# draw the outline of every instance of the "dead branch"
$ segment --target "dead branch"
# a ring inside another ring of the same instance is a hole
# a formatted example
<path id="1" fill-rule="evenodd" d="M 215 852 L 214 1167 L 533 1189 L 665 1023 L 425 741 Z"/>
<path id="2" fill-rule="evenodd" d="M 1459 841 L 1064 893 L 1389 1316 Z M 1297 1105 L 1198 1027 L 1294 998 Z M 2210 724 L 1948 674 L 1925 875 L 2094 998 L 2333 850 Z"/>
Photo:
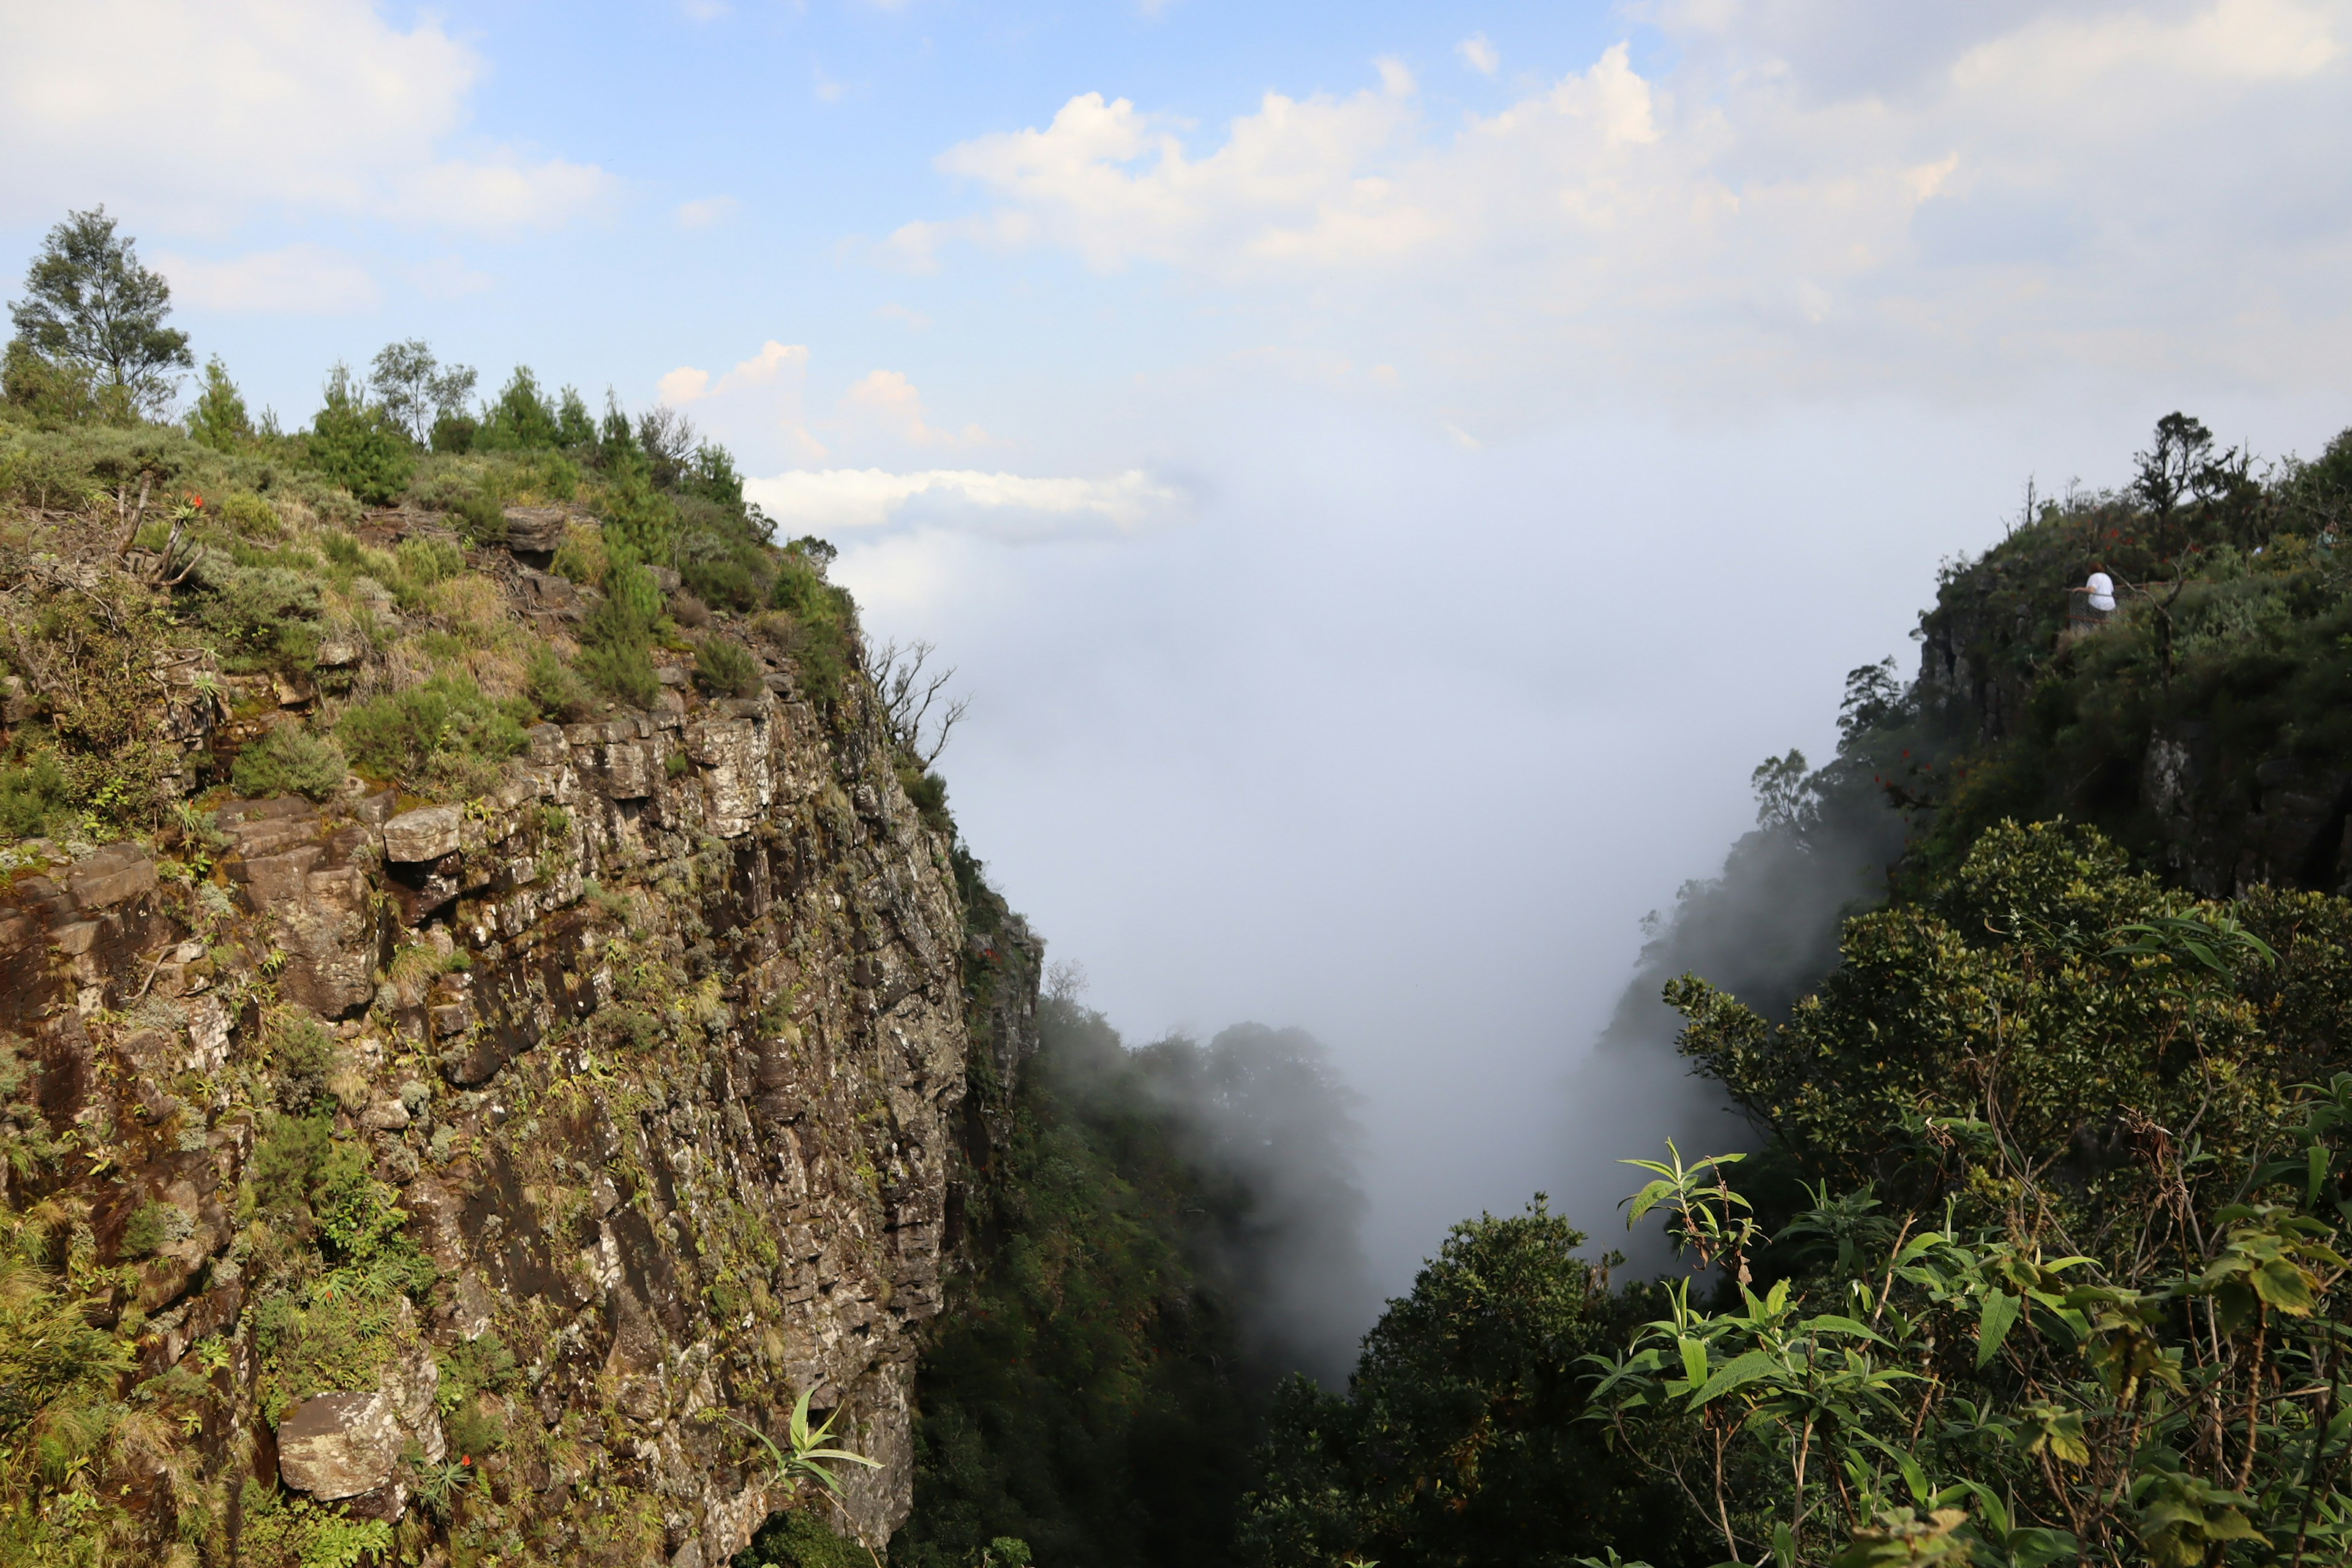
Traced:
<path id="1" fill-rule="evenodd" d="M 934 764 L 971 702 L 969 695 L 947 699 L 946 691 L 957 672 L 953 666 L 933 673 L 926 668 L 937 650 L 932 643 L 921 639 L 903 647 L 894 640 L 868 646 L 865 669 L 882 704 L 885 721 L 898 746 L 927 772 Z"/>

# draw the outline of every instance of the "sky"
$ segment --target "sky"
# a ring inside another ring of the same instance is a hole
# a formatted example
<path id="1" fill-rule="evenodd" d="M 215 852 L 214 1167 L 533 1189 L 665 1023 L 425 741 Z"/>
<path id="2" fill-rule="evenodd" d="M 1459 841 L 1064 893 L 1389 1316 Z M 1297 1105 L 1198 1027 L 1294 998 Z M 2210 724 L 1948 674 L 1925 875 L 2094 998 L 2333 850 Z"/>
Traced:
<path id="1" fill-rule="evenodd" d="M 328 365 L 414 336 L 499 384 L 515 364 L 636 408 L 666 401 L 730 447 L 784 530 L 829 537 L 876 636 L 935 642 L 973 703 L 943 763 L 959 823 L 997 881 L 1132 1039 L 1251 1019 L 1316 1033 L 1366 1096 L 1371 1252 L 1382 1289 L 1400 1291 L 1452 1221 L 1547 1189 L 1604 1244 L 1619 1194 L 1561 1184 L 1596 1142 L 1645 1155 L 1674 1118 L 1580 1111 L 1571 1082 L 1657 909 L 1748 825 L 1748 770 L 1791 744 L 1825 753 L 1844 671 L 1910 647 L 1940 562 L 1998 540 L 2025 489 L 2118 484 L 2157 416 L 2182 407 L 2265 458 L 2315 451 L 2352 414 L 2352 0 L 2000 0 L 1932 8 L 1848 0 L 1651 0 L 1638 4 L 958 4 L 949 0 L 486 0 L 446 10 L 354 0 L 0 0 L 0 279 L 68 209 L 104 203 L 174 285 L 178 325 L 290 428 L 308 421 Z"/>

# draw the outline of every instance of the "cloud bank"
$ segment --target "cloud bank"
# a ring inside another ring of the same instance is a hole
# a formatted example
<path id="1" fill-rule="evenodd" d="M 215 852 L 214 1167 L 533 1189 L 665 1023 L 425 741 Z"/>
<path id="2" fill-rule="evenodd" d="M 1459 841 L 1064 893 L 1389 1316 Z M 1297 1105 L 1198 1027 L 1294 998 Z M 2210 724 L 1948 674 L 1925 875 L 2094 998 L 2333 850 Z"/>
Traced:
<path id="1" fill-rule="evenodd" d="M 2324 381 L 2352 347 L 2352 319 L 2335 283 L 2352 258 L 2352 176 L 2333 151 L 2352 142 L 2352 6 L 2347 0 L 2159 0 L 2137 5 L 1989 4 L 1915 28 L 1911 14 L 1854 4 L 1676 0 L 1641 10 L 1673 47 L 1669 64 L 1643 68 L 1629 39 L 1498 111 L 1434 124 L 1403 68 L 1382 61 L 1379 84 L 1349 96 L 1270 94 L 1213 137 L 1100 90 L 1071 97 L 1044 127 L 986 134 L 950 147 L 938 165 L 982 195 L 982 211 L 905 225 L 885 247 L 897 264 L 919 270 L 947 264 L 961 247 L 1062 248 L 1105 275 L 1147 267 L 1360 317 L 1475 374 L 1573 362 L 1582 379 L 1852 391 L 1896 381 L 1984 390 L 2038 368 L 2084 364 L 2131 376 L 2186 366 L 2280 387 Z M 1476 37 L 1459 51 L 1475 70 L 1498 58 Z"/>
<path id="2" fill-rule="evenodd" d="M 227 228 L 258 207 L 321 208 L 420 225 L 499 232 L 556 227 L 605 208 L 616 193 L 616 180 L 600 168 L 509 147 L 457 146 L 484 62 L 430 18 L 403 31 L 364 0 L 79 0 L 73 5 L 9 6 L 7 47 L 0 50 L 0 142 L 11 150 L 9 179 L 0 184 L 0 216 L 47 217 L 60 206 L 106 199 L 166 216 L 182 230 Z"/>
<path id="3" fill-rule="evenodd" d="M 943 524 L 1007 537 L 1060 535 L 1089 529 L 1128 532 L 1174 515 L 1184 500 L 1179 489 L 1139 469 L 1103 479 L 1034 477 L 974 470 L 936 469 L 909 472 L 840 468 L 793 471 L 745 481 L 745 496 L 778 520 L 780 535 L 869 530 L 898 522 Z"/>

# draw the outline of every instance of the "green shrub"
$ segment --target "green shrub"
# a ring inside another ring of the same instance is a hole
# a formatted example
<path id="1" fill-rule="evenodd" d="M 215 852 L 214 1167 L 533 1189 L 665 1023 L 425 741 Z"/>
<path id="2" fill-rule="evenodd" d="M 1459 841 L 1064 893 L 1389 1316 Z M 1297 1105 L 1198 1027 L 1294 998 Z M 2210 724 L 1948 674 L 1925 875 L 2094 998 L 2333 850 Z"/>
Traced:
<path id="1" fill-rule="evenodd" d="M 216 355 L 208 360 L 203 376 L 203 388 L 187 416 L 189 434 L 196 442 L 224 453 L 236 452 L 254 438 L 256 433 L 242 397 L 229 377 L 223 361 Z"/>
<path id="2" fill-rule="evenodd" d="M 520 451 L 553 447 L 561 444 L 561 429 L 556 410 L 550 405 L 529 366 L 518 366 L 497 399 L 487 409 L 472 441 L 473 449 L 480 451 Z"/>
<path id="3" fill-rule="evenodd" d="M 772 605 L 788 614 L 794 623 L 789 650 L 799 667 L 807 695 L 823 703 L 835 702 L 855 662 L 852 656 L 853 613 L 848 593 L 826 582 L 807 555 L 789 551 L 782 562 L 772 588 Z"/>
<path id="4" fill-rule="evenodd" d="M 465 498 L 450 510 L 450 521 L 468 544 L 478 547 L 502 543 L 506 537 L 506 521 L 503 510 L 494 499 L 478 493 Z"/>
<path id="5" fill-rule="evenodd" d="M 952 833 L 953 825 L 947 809 L 947 786 L 942 775 L 913 766 L 901 766 L 897 773 L 903 789 L 927 826 L 939 832 Z"/>
<path id="6" fill-rule="evenodd" d="M 366 1261 L 385 1249 L 406 1219 L 405 1212 L 396 1206 L 394 1188 L 372 1177 L 366 1148 L 355 1142 L 331 1141 L 315 1169 L 310 1200 L 320 1233 L 334 1258 L 347 1261 Z"/>
<path id="7" fill-rule="evenodd" d="M 278 1084 L 281 1103 L 297 1112 L 321 1102 L 328 1097 L 327 1079 L 334 1062 L 334 1038 L 322 1023 L 306 1013 L 289 1012 L 274 1017 L 266 1033 L 271 1065 Z"/>
<path id="8" fill-rule="evenodd" d="M 197 622 L 220 638 L 226 666 L 236 673 L 269 668 L 298 670 L 310 668 L 320 638 L 320 588 L 314 577 L 278 565 L 243 566 L 223 550 L 207 548 L 198 555 L 190 581 L 198 590 L 195 608 Z"/>
<path id="9" fill-rule="evenodd" d="M 451 1447 L 464 1457 L 486 1456 L 506 1447 L 508 1436 L 507 1421 L 503 1406 L 488 1406 L 478 1397 L 461 1400 L 446 1418 L 446 1432 Z"/>
<path id="10" fill-rule="evenodd" d="M 308 465 L 344 488 L 362 502 L 383 506 L 397 500 L 405 489 L 415 464 L 414 449 L 394 419 L 381 406 L 365 401 L 344 367 L 338 365 L 328 382 L 324 405 L 314 418 L 308 446 Z"/>
<path id="11" fill-rule="evenodd" d="M 472 416 L 459 413 L 442 413 L 435 421 L 430 433 L 430 449 L 436 456 L 462 456 L 473 451 L 478 430 L 478 424 Z"/>
<path id="12" fill-rule="evenodd" d="M 314 1174 L 325 1158 L 331 1139 L 332 1121 L 325 1116 L 299 1116 L 271 1112 L 266 1121 L 247 1167 L 245 1181 L 257 1213 L 264 1216 L 291 1217 L 305 1212 Z"/>
<path id="13" fill-rule="evenodd" d="M 400 574 L 417 592 L 459 574 L 465 565 L 462 551 L 452 542 L 418 533 L 402 541 L 395 554 Z"/>
<path id="14" fill-rule="evenodd" d="M 338 567 L 355 572 L 362 566 L 364 553 L 363 548 L 352 535 L 340 530 L 326 530 L 314 537 L 328 559 Z"/>
<path id="15" fill-rule="evenodd" d="M 284 525 L 278 510 L 267 500 L 249 490 L 232 491 L 218 509 L 221 518 L 239 534 L 248 538 L 277 538 L 284 532 Z"/>
<path id="16" fill-rule="evenodd" d="M 16 837 L 35 837 L 47 834 L 51 817 L 65 811 L 70 800 L 69 778 L 53 752 L 41 752 L 17 765 L 0 766 L 0 833 Z"/>
<path id="17" fill-rule="evenodd" d="M 658 679 L 646 644 L 608 643 L 584 647 L 577 661 L 578 669 L 593 688 L 615 701 L 637 708 L 650 708 L 659 689 Z"/>
<path id="18" fill-rule="evenodd" d="M 751 1543 L 730 1560 L 730 1568 L 870 1568 L 870 1559 L 863 1548 L 831 1532 L 809 1508 L 771 1515 L 755 1535 Z"/>
<path id="19" fill-rule="evenodd" d="M 758 659 L 740 645 L 725 637 L 714 635 L 702 638 L 696 646 L 695 680 L 708 692 L 715 696 L 747 698 L 760 689 L 762 672 Z"/>
<path id="20" fill-rule="evenodd" d="M 451 671 L 403 691 L 378 697 L 351 708 L 338 726 L 337 734 L 355 767 L 373 777 L 407 782 L 435 781 L 485 788 L 495 778 L 495 766 L 528 749 L 524 722 L 532 717 L 527 702 L 489 699 L 469 677 Z"/>
<path id="21" fill-rule="evenodd" d="M 331 739 L 320 737 L 298 725 L 283 725 L 238 752 L 232 773 L 232 786 L 240 796 L 250 799 L 298 794 L 321 803 L 341 790 L 348 770 L 343 752 Z"/>
<path id="22" fill-rule="evenodd" d="M 172 1239 L 173 1219 L 179 1212 L 169 1205 L 151 1201 L 141 1205 L 126 1223 L 118 1254 L 122 1259 L 133 1261 L 152 1257 Z"/>
<path id="23" fill-rule="evenodd" d="M 542 714 L 562 722 L 576 722 L 585 719 L 591 710 L 588 691 L 578 675 L 551 649 L 542 645 L 534 649 L 525 672 L 525 690 Z"/>

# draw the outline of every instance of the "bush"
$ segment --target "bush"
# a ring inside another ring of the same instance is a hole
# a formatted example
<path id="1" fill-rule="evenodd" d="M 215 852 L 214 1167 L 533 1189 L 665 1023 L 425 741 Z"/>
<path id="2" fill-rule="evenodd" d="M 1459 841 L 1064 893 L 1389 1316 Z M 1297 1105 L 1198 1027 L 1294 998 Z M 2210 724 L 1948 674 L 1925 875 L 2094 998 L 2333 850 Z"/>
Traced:
<path id="1" fill-rule="evenodd" d="M 761 670 L 758 659 L 740 645 L 720 636 L 714 635 L 702 638 L 696 646 L 696 681 L 710 695 L 742 698 L 751 696 L 761 689 Z"/>
<path id="2" fill-rule="evenodd" d="M 579 670 L 593 688 L 616 701 L 638 708 L 650 708 L 659 689 L 658 678 L 652 662 L 649 647 L 644 643 L 607 642 L 584 648 L 577 662 Z"/>
<path id="3" fill-rule="evenodd" d="M 414 467 L 414 450 L 405 436 L 383 407 L 365 402 L 343 368 L 339 365 L 327 384 L 324 405 L 314 418 L 308 447 L 309 466 L 341 485 L 362 502 L 384 506 L 397 500 L 405 489 Z"/>
<path id="4" fill-rule="evenodd" d="M 173 1239 L 173 1220 L 180 1211 L 166 1204 L 149 1202 L 141 1205 L 126 1223 L 118 1254 L 124 1260 L 137 1260 L 151 1257 Z"/>
<path id="5" fill-rule="evenodd" d="M 250 491 L 240 490 L 230 493 L 219 510 L 222 518 L 236 533 L 247 538 L 277 538 L 284 532 L 282 521 L 277 509 L 260 496 Z"/>
<path id="6" fill-rule="evenodd" d="M 954 826 L 947 810 L 947 783 L 939 773 L 910 766 L 902 766 L 897 773 L 903 789 L 926 825 L 936 831 L 951 834 Z"/>
<path id="7" fill-rule="evenodd" d="M 406 690 L 374 698 L 348 710 L 336 731 L 354 766 L 373 777 L 404 782 L 435 781 L 487 788 L 498 765 L 529 748 L 523 722 L 531 716 L 527 703 L 492 700 L 467 676 L 448 672 Z"/>
<path id="8" fill-rule="evenodd" d="M 321 803 L 341 790 L 348 770 L 343 752 L 331 739 L 322 738 L 299 726 L 285 724 L 239 752 L 232 771 L 232 786 L 240 796 L 249 799 L 299 794 Z"/>
<path id="9" fill-rule="evenodd" d="M 324 1116 L 299 1116 L 271 1113 L 257 1141 L 247 1169 L 246 1181 L 257 1212 L 266 1216 L 294 1217 L 305 1212 L 313 1175 L 324 1159 L 331 1139 L 331 1120 Z"/>
<path id="10" fill-rule="evenodd" d="M 334 1037 L 318 1019 L 303 1012 L 279 1015 L 268 1026 L 267 1037 L 271 1065 L 278 1080 L 281 1100 L 289 1110 L 303 1110 L 324 1100 L 328 1095 L 327 1081 L 335 1059 Z"/>
<path id="11" fill-rule="evenodd" d="M 70 784 L 65 771 L 53 752 L 42 752 L 18 765 L 0 767 L 0 833 L 17 837 L 35 837 L 47 834 L 51 816 L 66 810 L 70 801 Z"/>
<path id="12" fill-rule="evenodd" d="M 417 592 L 457 575 L 465 569 L 462 550 L 448 541 L 421 534 L 404 539 L 394 554 L 400 574 Z"/>
<path id="13" fill-rule="evenodd" d="M 837 701 L 844 682 L 855 664 L 851 649 L 853 615 L 847 592 L 827 583 L 806 555 L 788 552 L 781 564 L 772 588 L 772 605 L 792 616 L 794 629 L 789 640 L 790 652 L 800 668 L 804 689 L 811 698 L 826 704 Z"/>
<path id="14" fill-rule="evenodd" d="M 473 448 L 481 451 L 524 451 L 559 447 L 562 436 L 558 414 L 541 391 L 533 373 L 526 366 L 518 366 L 495 402 L 488 406 L 473 439 Z"/>
<path id="15" fill-rule="evenodd" d="M 470 453 L 474 447 L 478 430 L 478 422 L 471 416 L 457 413 L 444 413 L 436 418 L 430 433 L 430 449 L 436 456 L 459 456 Z"/>
<path id="16" fill-rule="evenodd" d="M 466 498 L 449 510 L 451 522 L 468 544 L 478 547 L 503 543 L 506 537 L 506 521 L 503 510 L 496 500 L 486 495 L 477 494 Z"/>
<path id="17" fill-rule="evenodd" d="M 730 1568 L 868 1568 L 870 1559 L 862 1548 L 832 1533 L 809 1509 L 772 1514 L 755 1534 L 751 1544 L 730 1559 Z"/>
<path id="18" fill-rule="evenodd" d="M 542 645 L 534 650 L 526 669 L 525 690 L 542 714 L 560 721 L 575 722 L 586 719 L 590 710 L 589 692 L 578 675 L 552 651 Z"/>
<path id="19" fill-rule="evenodd" d="M 228 668 L 238 673 L 268 668 L 305 669 L 312 664 L 320 635 L 320 586 L 313 578 L 283 566 L 241 566 L 221 550 L 206 549 L 198 556 L 191 580 L 201 595 L 196 608 L 197 621 L 222 639 Z"/>

